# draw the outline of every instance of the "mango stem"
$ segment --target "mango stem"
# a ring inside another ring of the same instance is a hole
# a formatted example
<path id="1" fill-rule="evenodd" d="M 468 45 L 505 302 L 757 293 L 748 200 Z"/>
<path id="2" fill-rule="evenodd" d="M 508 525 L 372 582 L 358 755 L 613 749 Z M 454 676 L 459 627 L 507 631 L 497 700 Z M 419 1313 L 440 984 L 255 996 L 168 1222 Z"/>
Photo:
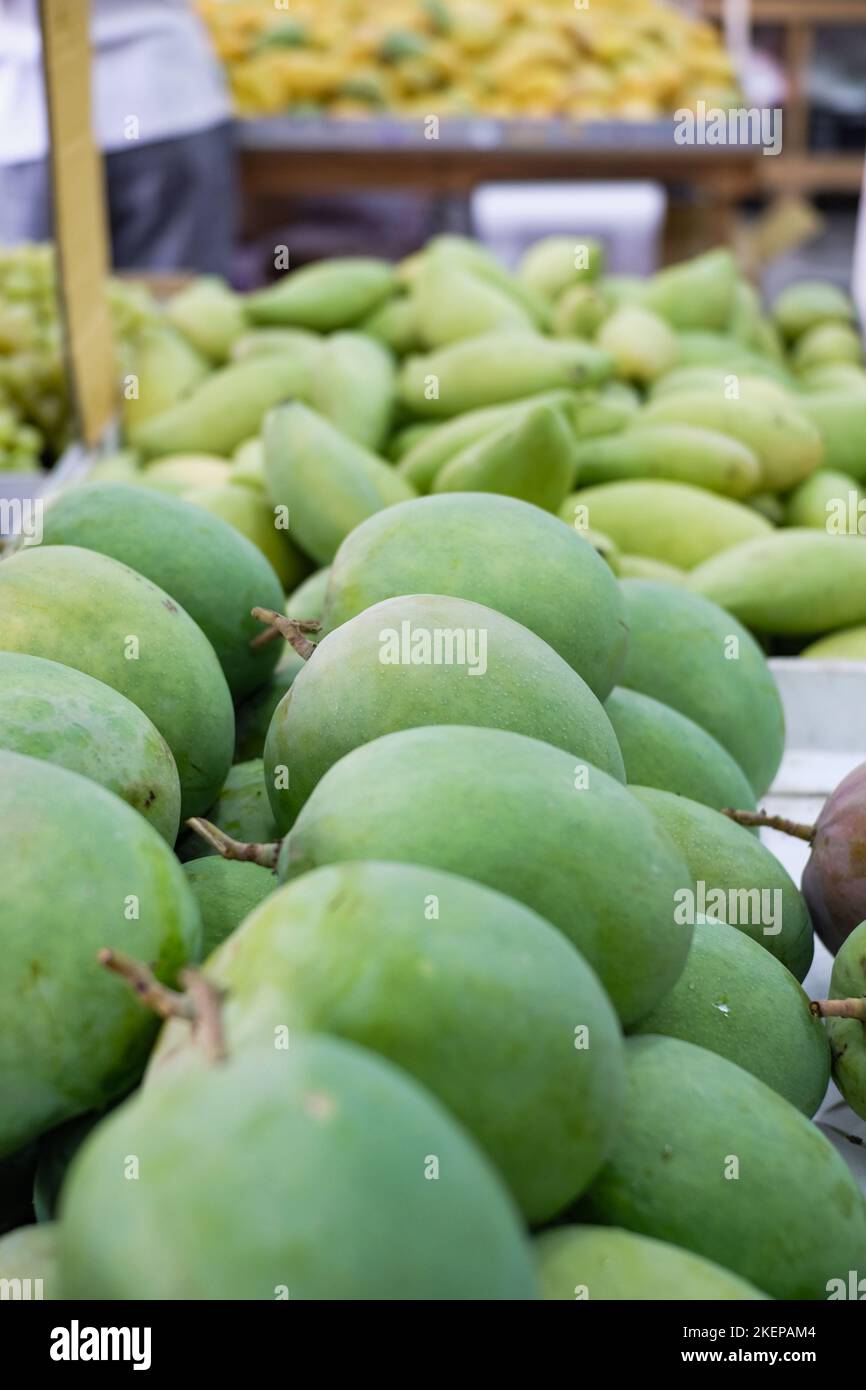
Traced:
<path id="1" fill-rule="evenodd" d="M 173 990 L 161 983 L 146 964 L 110 948 L 104 948 L 98 952 L 97 958 L 100 964 L 123 979 L 137 995 L 143 1004 L 164 1019 L 176 1017 L 185 1019 L 191 1023 L 194 1034 L 209 1062 L 223 1061 L 226 1055 L 221 1006 L 225 993 L 209 982 L 198 971 L 188 968 L 181 971 L 179 979 L 184 986 L 184 992 Z"/>
<path id="2" fill-rule="evenodd" d="M 780 816 L 769 815 L 765 812 L 757 812 L 743 811 L 725 807 L 721 812 L 738 824 L 747 827 L 763 827 L 770 828 L 811 843 L 816 827 L 796 822 Z"/>
<path id="3" fill-rule="evenodd" d="M 810 1007 L 813 1014 L 820 1017 L 834 1017 L 855 1019 L 866 1025 L 866 997 L 839 1000 L 824 1000 L 812 1001 Z"/>
<path id="4" fill-rule="evenodd" d="M 226 859 L 253 863 L 271 870 L 275 870 L 282 841 L 262 844 L 243 842 L 234 839 L 214 824 L 202 818 L 189 818 L 185 824 Z"/>
<path id="5" fill-rule="evenodd" d="M 318 632 L 322 629 L 319 621 L 290 618 L 273 610 L 257 607 L 252 610 L 252 615 L 256 620 L 268 625 L 267 630 L 259 634 L 250 641 L 251 648 L 256 649 L 263 647 L 281 635 L 304 660 L 308 660 L 316 650 L 316 644 L 309 641 L 304 634 Z"/>

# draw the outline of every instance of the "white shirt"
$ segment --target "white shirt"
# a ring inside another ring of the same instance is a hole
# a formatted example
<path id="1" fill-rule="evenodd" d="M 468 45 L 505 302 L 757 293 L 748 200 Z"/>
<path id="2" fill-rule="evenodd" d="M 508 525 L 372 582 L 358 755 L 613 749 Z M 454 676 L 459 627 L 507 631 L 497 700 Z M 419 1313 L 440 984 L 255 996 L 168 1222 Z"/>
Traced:
<path id="1" fill-rule="evenodd" d="M 203 25 L 186 0 L 91 0 L 91 33 L 93 48 L 93 102 L 94 136 L 102 151 L 111 151 L 185 135 L 213 126 L 229 117 L 230 108 L 222 72 Z M 41 159 L 48 151 L 48 137 L 42 72 L 37 0 L 0 0 L 0 166 Z M 130 140 L 131 117 L 138 123 L 135 141 Z"/>

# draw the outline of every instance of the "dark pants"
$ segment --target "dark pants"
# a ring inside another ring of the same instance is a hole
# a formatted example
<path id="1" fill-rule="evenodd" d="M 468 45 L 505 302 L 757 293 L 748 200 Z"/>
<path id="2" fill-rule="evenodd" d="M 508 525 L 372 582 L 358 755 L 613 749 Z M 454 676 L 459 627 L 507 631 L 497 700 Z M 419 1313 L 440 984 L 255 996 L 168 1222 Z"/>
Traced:
<path id="1" fill-rule="evenodd" d="M 201 273 L 228 274 L 235 231 L 236 195 L 235 163 L 230 122 L 180 138 L 125 149 L 107 154 L 104 159 L 114 268 L 159 271 L 187 270 Z M 51 239 L 52 225 L 47 161 L 39 161 L 0 168 L 0 245 Z"/>

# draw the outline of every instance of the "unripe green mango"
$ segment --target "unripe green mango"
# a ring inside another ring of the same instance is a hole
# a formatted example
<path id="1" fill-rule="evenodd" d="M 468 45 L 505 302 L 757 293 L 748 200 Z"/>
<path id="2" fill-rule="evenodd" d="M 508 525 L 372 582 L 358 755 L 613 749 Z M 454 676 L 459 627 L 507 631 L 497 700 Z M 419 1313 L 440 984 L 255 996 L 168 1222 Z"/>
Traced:
<path id="1" fill-rule="evenodd" d="M 625 668 L 619 683 L 651 696 L 678 710 L 712 734 L 740 764 L 758 798 L 767 791 L 780 765 L 784 748 L 784 720 L 780 695 L 761 649 L 747 631 L 721 608 L 682 588 L 649 581 L 621 580 L 630 635 Z"/>
<path id="2" fill-rule="evenodd" d="M 173 407 L 208 376 L 209 366 L 196 350 L 166 322 L 155 322 L 144 325 L 128 354 L 127 375 L 136 378 L 134 395 L 125 390 L 122 394 L 122 416 L 125 433 L 130 436 L 148 420 Z"/>
<path id="3" fill-rule="evenodd" d="M 384 456 L 391 462 L 397 464 L 418 444 L 435 430 L 441 428 L 434 423 L 414 423 L 397 430 L 390 438 L 387 443 Z"/>
<path id="4" fill-rule="evenodd" d="M 842 323 L 823 323 L 808 330 L 799 338 L 792 353 L 792 365 L 797 372 L 804 372 L 829 363 L 849 363 L 860 366 L 863 361 L 863 345 L 859 334 L 855 328 Z"/>
<path id="5" fill-rule="evenodd" d="M 133 450 L 118 450 L 97 458 L 87 474 L 87 482 L 104 481 L 126 481 L 135 482 L 140 481 L 143 475 L 138 455 Z"/>
<path id="6" fill-rule="evenodd" d="M 605 257 L 603 245 L 597 239 L 556 235 L 542 238 L 528 247 L 518 266 L 518 276 L 537 293 L 553 301 L 572 285 L 594 280 L 603 272 Z"/>
<path id="7" fill-rule="evenodd" d="M 727 373 L 767 375 L 786 381 L 791 375 L 782 364 L 775 360 L 747 347 L 727 333 L 696 329 L 680 331 L 678 335 L 680 368 L 717 366 Z"/>
<path id="8" fill-rule="evenodd" d="M 209 453 L 229 458 L 239 444 L 259 431 L 263 418 L 270 409 L 309 391 L 309 369 L 293 355 L 275 354 L 233 363 L 213 373 L 178 404 L 147 421 L 130 436 L 132 444 L 146 457 L 191 453 Z"/>
<path id="9" fill-rule="evenodd" d="M 744 498 L 754 493 L 761 485 L 762 471 L 757 458 L 751 450 L 731 437 L 690 425 L 676 424 L 642 424 L 639 417 L 622 432 L 578 443 L 576 456 L 578 480 L 582 486 L 634 479 L 661 479 L 694 485 L 731 498 Z"/>
<path id="10" fill-rule="evenodd" d="M 141 710 L 119 692 L 80 671 L 43 658 L 14 652 L 0 652 L 0 748 L 35 757 L 78 773 L 109 789 L 139 812 L 171 846 L 176 840 L 179 823 L 181 794 L 176 762 L 164 738 Z"/>
<path id="11" fill-rule="evenodd" d="M 540 405 L 526 411 L 491 435 L 485 437 L 446 463 L 435 476 L 431 490 L 434 494 L 461 492 L 499 494 L 524 500 L 550 512 L 555 512 L 573 483 L 575 475 L 575 446 L 573 432 L 565 423 L 559 410 L 551 405 Z"/>
<path id="12" fill-rule="evenodd" d="M 730 319 L 725 326 L 725 330 L 737 341 L 754 350 L 761 351 L 761 343 L 763 336 L 762 325 L 767 322 L 764 318 L 761 298 L 755 287 L 747 281 L 739 280 L 735 288 Z"/>
<path id="13" fill-rule="evenodd" d="M 584 1219 L 619 1226 L 680 1245 L 721 1264 L 778 1299 L 826 1299 L 830 1281 L 860 1267 L 866 1242 L 866 1203 L 843 1159 L 815 1126 L 773 1090 L 726 1059 L 677 1038 L 641 1037 L 627 1041 L 631 1101 L 613 1155 L 581 1204 Z M 729 1178 L 736 1159 L 736 1181 Z"/>
<path id="14" fill-rule="evenodd" d="M 200 276 L 170 298 L 164 308 L 164 317 L 205 357 L 215 364 L 224 363 L 229 357 L 235 344 L 245 331 L 246 323 L 242 299 L 218 276 Z"/>
<path id="15" fill-rule="evenodd" d="M 417 272 L 413 277 L 413 283 L 417 283 L 427 261 L 433 257 L 461 266 L 510 297 L 530 318 L 535 327 L 546 333 L 551 327 L 551 309 L 549 300 L 523 277 L 504 268 L 495 255 L 473 238 L 450 234 L 442 234 L 431 239 L 418 261 Z"/>
<path id="16" fill-rule="evenodd" d="M 799 400 L 799 407 L 820 432 L 824 446 L 824 466 L 850 475 L 862 483 L 866 483 L 866 392 L 862 387 L 841 389 L 821 390 L 802 394 Z"/>
<path id="17" fill-rule="evenodd" d="M 600 703 L 580 676 L 544 641 L 517 622 L 483 605 L 452 597 L 426 594 L 385 599 L 325 636 L 275 712 L 265 746 L 265 775 L 274 815 L 281 829 L 288 828 L 319 779 L 343 754 L 387 732 L 437 722 L 505 728 L 549 741 L 624 781 L 622 759 L 613 731 Z"/>
<path id="18" fill-rule="evenodd" d="M 524 903 L 565 933 L 597 973 L 624 1023 L 634 1022 L 660 1001 L 679 975 L 688 952 L 691 928 L 673 922 L 675 894 L 692 881 L 684 860 L 653 817 L 617 781 L 552 745 L 502 730 L 439 725 L 392 733 L 355 749 L 327 772 L 306 804 L 279 852 L 278 876 L 288 880 L 324 864 L 350 860 L 377 859 L 426 864 L 479 881 Z"/>
<path id="19" fill-rule="evenodd" d="M 678 362 L 679 350 L 676 335 L 664 318 L 639 305 L 626 304 L 618 308 L 604 321 L 595 339 L 598 346 L 610 354 L 615 363 L 617 375 L 627 380 L 645 385 L 671 369 Z"/>
<path id="20" fill-rule="evenodd" d="M 306 559 L 292 543 L 286 530 L 277 528 L 275 512 L 263 493 L 243 484 L 230 482 L 207 487 L 194 488 L 182 495 L 184 501 L 225 522 L 254 545 L 271 567 L 283 591 L 294 589 L 307 573 L 309 568 Z M 264 590 L 263 584 L 254 606 L 271 606 L 269 598 L 266 602 L 262 597 Z"/>
<path id="21" fill-rule="evenodd" d="M 801 658 L 825 660 L 866 660 L 866 625 L 838 631 L 809 645 L 800 652 Z"/>
<path id="22" fill-rule="evenodd" d="M 828 469 L 819 469 L 789 494 L 784 503 L 784 524 L 790 527 L 810 528 L 827 531 L 833 517 L 841 518 L 850 507 L 854 517 L 859 518 L 858 508 L 863 496 L 856 480 L 849 475 Z"/>
<path id="23" fill-rule="evenodd" d="M 599 389 L 575 394 L 570 414 L 578 441 L 582 441 L 615 434 L 633 424 L 641 403 L 641 398 L 635 388 L 622 382 L 614 381 L 606 384 Z"/>
<path id="24" fill-rule="evenodd" d="M 55 1223 L 46 1222 L 36 1225 L 24 1226 L 5 1235 L 0 1241 L 0 1286 L 6 1287 L 6 1281 L 21 1281 L 22 1292 L 17 1297 L 32 1299 L 55 1300 L 61 1297 L 58 1264 L 58 1233 Z M 15 1298 L 14 1292 L 8 1296 Z"/>
<path id="25" fill-rule="evenodd" d="M 341 545 L 332 567 L 322 618 L 325 631 L 331 631 L 376 603 L 408 593 L 448 594 L 493 608 L 537 634 L 579 673 L 599 699 L 606 699 L 624 663 L 627 638 L 622 598 L 613 575 L 586 540 L 538 508 L 511 498 L 471 492 L 415 499 L 374 515 L 354 530 Z M 306 608 L 294 602 L 290 616 L 307 617 Z"/>
<path id="26" fill-rule="evenodd" d="M 612 724 L 622 752 L 628 783 L 657 788 L 683 796 L 720 810 L 726 807 L 754 809 L 754 795 L 746 776 L 731 755 L 705 730 L 675 709 L 639 692 L 620 687 L 614 690 L 605 701 L 605 709 Z"/>
<path id="27" fill-rule="evenodd" d="M 748 396 L 771 405 L 779 401 L 789 404 L 796 382 L 784 382 L 774 364 L 765 363 L 766 373 L 751 363 L 745 372 L 740 364 L 730 367 L 716 363 L 679 365 L 652 383 L 650 390 L 650 400 L 657 401 L 670 396 L 688 396 L 696 393 L 713 392 L 724 397 L 734 383 L 734 378 L 741 393 L 746 392 Z"/>
<path id="28" fill-rule="evenodd" d="M 258 435 L 243 442 L 234 452 L 229 467 L 231 484 L 241 484 L 260 493 L 264 493 L 266 489 L 264 470 L 264 451 L 263 442 Z"/>
<path id="29" fill-rule="evenodd" d="M 345 536 L 370 514 L 415 495 L 413 488 L 391 466 L 356 442 L 347 438 L 333 424 L 299 402 L 271 412 L 264 426 L 265 468 L 269 495 L 274 505 L 288 507 L 293 540 L 313 559 L 321 565 L 329 564 Z"/>
<path id="30" fill-rule="evenodd" d="M 425 348 L 433 349 L 495 331 L 513 329 L 534 330 L 533 320 L 515 300 L 501 289 L 445 257 L 435 256 L 427 257 L 413 289 L 414 311 L 420 337 Z"/>
<path id="31" fill-rule="evenodd" d="M 724 330 L 729 323 L 734 306 L 738 280 L 736 263 L 729 250 L 717 249 L 657 272 L 644 284 L 640 298 L 641 305 L 664 318 L 676 329 L 693 329 Z"/>
<path id="32" fill-rule="evenodd" d="M 272 286 L 247 296 L 245 303 L 247 316 L 254 325 L 294 326 L 325 333 L 355 326 L 397 292 L 398 281 L 392 266 L 380 259 L 360 258 L 336 258 L 303 267 L 284 276 Z"/>
<path id="33" fill-rule="evenodd" d="M 50 658 L 97 678 L 127 697 L 147 715 L 168 743 L 176 762 L 182 790 L 181 817 L 203 813 L 215 798 L 230 766 L 234 735 L 234 717 L 230 692 L 212 646 L 190 616 L 165 592 L 129 568 L 97 552 L 70 546 L 26 548 L 0 564 L 0 649 Z"/>
<path id="34" fill-rule="evenodd" d="M 124 1093 L 138 1079 L 156 1030 L 156 1018 L 143 1010 L 131 989 L 97 964 L 96 955 L 103 947 L 127 952 L 148 961 L 161 981 L 172 984 L 177 970 L 198 955 L 201 930 L 196 905 L 172 851 L 145 820 L 112 793 L 63 767 L 0 750 L 0 818 L 4 828 L 0 851 L 0 936 L 4 964 L 0 995 L 4 1023 L 0 1043 L 0 1156 L 8 1154 L 55 1125 Z"/>
<path id="35" fill-rule="evenodd" d="M 457 1118 L 499 1171 L 528 1221 L 551 1219 L 589 1185 L 611 1148 L 624 1096 L 623 1048 L 616 1016 L 597 979 L 576 950 L 544 920 L 512 899 L 460 877 L 418 865 L 369 862 L 324 867 L 277 890 L 257 909 L 225 948 L 207 962 L 208 980 L 228 992 L 224 1015 L 228 1048 L 235 1053 L 272 1044 L 276 1030 L 335 1035 L 381 1054 L 419 1082 Z M 148 1075 L 156 1081 L 194 1055 L 188 1028 L 168 1026 L 161 1038 Z M 586 1029 L 587 1046 L 577 1047 L 575 1028 Z M 521 999 L 520 1022 L 514 1017 L 515 990 Z"/>
<path id="36" fill-rule="evenodd" d="M 678 1301 L 761 1300 L 767 1297 L 750 1284 L 716 1264 L 679 1247 L 614 1227 L 565 1226 L 542 1233 L 534 1242 L 542 1299 L 566 1301 L 674 1300 Z"/>
<path id="37" fill-rule="evenodd" d="M 503 405 L 491 406 L 467 412 L 449 421 L 424 425 L 426 434 L 411 447 L 400 461 L 397 471 L 421 492 L 428 492 L 436 475 L 445 464 L 482 439 L 490 436 L 507 424 L 515 421 L 529 410 L 541 405 L 549 404 L 565 411 L 576 398 L 573 392 L 557 390 L 509 402 Z"/>
<path id="38" fill-rule="evenodd" d="M 855 322 L 854 307 L 848 295 L 833 283 L 826 281 L 801 281 L 784 289 L 774 303 L 772 313 L 774 322 L 785 338 L 789 340 L 796 340 L 810 329 L 829 321 L 848 323 Z"/>
<path id="39" fill-rule="evenodd" d="M 803 373 L 798 383 L 801 390 L 807 393 L 862 391 L 866 390 L 866 371 L 861 367 L 845 362 L 834 362 L 814 367 Z"/>
<path id="40" fill-rule="evenodd" d="M 225 860 L 216 854 L 187 862 L 184 866 L 184 872 L 198 907 L 202 926 L 202 958 L 206 959 L 277 886 L 275 877 L 269 870 L 256 864 Z"/>
<path id="41" fill-rule="evenodd" d="M 482 335 L 422 356 L 410 357 L 402 368 L 398 382 L 401 401 L 418 416 L 446 418 L 484 407 L 555 389 L 573 389 L 602 382 L 613 373 L 613 360 L 599 348 L 579 340 L 554 340 L 532 332 L 510 329 Z"/>
<path id="42" fill-rule="evenodd" d="M 826 1028 L 833 1059 L 833 1078 L 846 1101 L 859 1116 L 866 1119 L 866 1023 L 855 1017 L 827 1017 Z M 849 935 L 840 948 L 833 965 L 829 994 L 831 1000 L 862 999 L 866 993 L 866 923 L 861 923 Z"/>
<path id="43" fill-rule="evenodd" d="M 261 756 L 243 762 L 235 763 L 228 772 L 224 786 L 208 812 L 208 820 L 233 838 L 242 841 L 270 841 L 278 832 L 270 810 Z M 179 850 L 181 858 L 187 861 L 215 854 L 215 850 L 196 835 L 190 832 L 184 838 Z"/>
<path id="44" fill-rule="evenodd" d="M 314 572 L 287 597 L 285 608 L 287 616 L 302 619 L 319 620 L 323 617 L 326 595 L 331 577 L 331 566 L 326 566 Z M 406 504 L 395 504 L 401 507 Z"/>
<path id="45" fill-rule="evenodd" d="M 151 463 L 138 471 L 132 481 L 141 486 L 153 488 L 171 495 L 182 496 L 191 489 L 208 486 L 220 486 L 230 481 L 230 467 L 226 460 L 213 455 L 177 454 Z"/>
<path id="46" fill-rule="evenodd" d="M 580 489 L 570 495 L 560 512 L 564 520 L 576 517 L 578 507 L 586 525 L 609 536 L 620 550 L 661 560 L 688 571 L 740 542 L 771 532 L 770 524 L 751 509 L 737 502 L 688 484 L 658 479 L 640 479 L 609 483 Z"/>
<path id="47" fill-rule="evenodd" d="M 594 338 L 611 311 L 611 303 L 603 289 L 593 284 L 578 283 L 566 288 L 556 301 L 552 324 L 554 335 L 561 337 Z"/>
<path id="48" fill-rule="evenodd" d="M 762 843 L 759 838 L 735 822 L 694 801 L 661 790 L 634 786 L 630 790 L 654 817 L 684 857 L 694 884 L 704 884 L 703 899 L 716 915 L 723 915 L 728 924 L 757 943 L 784 965 L 799 982 L 806 977 L 813 958 L 814 945 L 812 925 L 804 899 L 782 864 Z M 775 915 L 779 918 L 776 924 L 759 920 Z"/>
<path id="49" fill-rule="evenodd" d="M 335 334 L 326 341 L 319 357 L 309 397 L 312 407 L 347 436 L 375 452 L 381 451 L 389 432 L 395 404 L 395 366 L 390 353 L 378 343 L 360 333 L 346 332 Z"/>
<path id="50" fill-rule="evenodd" d="M 862 536 L 829 534 L 812 529 L 788 529 L 737 546 L 696 569 L 689 578 L 691 588 L 728 610 L 754 631 L 785 635 L 811 636 L 866 622 L 866 542 Z"/>
<path id="51" fill-rule="evenodd" d="M 420 334 L 416 303 L 412 295 L 400 295 L 386 301 L 359 325 L 360 331 L 383 344 L 399 357 L 421 350 L 423 345 Z"/>
<path id="52" fill-rule="evenodd" d="M 234 699 L 241 699 L 266 682 L 280 655 L 273 643 L 256 649 L 249 644 L 262 630 L 250 611 L 255 605 L 279 609 L 284 592 L 278 578 L 260 550 L 226 522 L 186 501 L 129 485 L 105 483 L 65 491 L 45 509 L 42 545 L 75 546 L 98 552 L 127 565 L 172 596 L 188 612 L 213 646 Z"/>
<path id="53" fill-rule="evenodd" d="M 619 566 L 617 572 L 621 578 L 644 579 L 676 584 L 682 586 L 687 584 L 687 572 L 664 562 L 647 557 L 624 554 L 619 556 Z"/>
<path id="54" fill-rule="evenodd" d="M 695 923 L 692 943 L 683 973 L 669 994 L 640 1023 L 635 1032 L 679 1038 L 721 1055 L 758 1078 L 810 1118 L 825 1097 L 830 1075 L 830 1059 L 827 1037 L 820 1019 L 812 1014 L 808 997 L 789 970 L 743 932 L 719 920 L 708 919 Z"/>
<path id="55" fill-rule="evenodd" d="M 273 1299 L 284 1289 L 293 1300 L 531 1300 L 536 1287 L 526 1242 L 512 1202 L 482 1154 L 438 1103 L 398 1069 L 353 1044 L 326 1038 L 300 1038 L 287 1053 L 265 1048 L 170 1078 L 134 1098 L 98 1127 L 76 1159 L 64 1195 L 61 1232 L 61 1278 L 65 1297 L 95 1299 Z M 130 1202 L 122 1155 L 140 1156 L 140 1178 Z M 430 1154 L 438 1160 L 439 1183 L 424 1181 Z M 243 1162 L 226 1163 L 226 1154 L 243 1155 Z"/>
<path id="56" fill-rule="evenodd" d="M 720 392 L 706 390 L 668 396 L 649 402 L 644 413 L 645 422 L 690 424 L 729 435 L 749 448 L 758 458 L 762 471 L 761 487 L 754 490 L 787 491 L 826 462 L 822 437 L 807 408 L 807 397 L 788 400 L 778 397 L 775 388 L 763 384 L 761 391 L 748 382 L 739 399 L 729 399 Z"/>
<path id="57" fill-rule="evenodd" d="M 326 340 L 321 335 L 304 329 L 290 328 L 258 328 L 246 332 L 232 345 L 231 360 L 238 361 L 254 356 L 275 353 L 285 356 L 295 354 L 300 362 L 305 363 L 310 373 L 310 381 L 318 363 Z"/>

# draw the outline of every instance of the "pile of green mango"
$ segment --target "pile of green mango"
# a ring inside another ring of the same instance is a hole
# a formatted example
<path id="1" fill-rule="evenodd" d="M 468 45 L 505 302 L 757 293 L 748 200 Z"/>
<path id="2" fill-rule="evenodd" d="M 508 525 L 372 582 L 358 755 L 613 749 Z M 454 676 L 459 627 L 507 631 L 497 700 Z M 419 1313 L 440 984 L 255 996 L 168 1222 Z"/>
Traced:
<path id="1" fill-rule="evenodd" d="M 828 287 L 797 286 L 766 315 L 724 251 L 637 281 L 605 275 L 600 248 L 549 237 L 512 274 L 472 241 L 442 236 L 400 266 L 352 258 L 303 269 L 246 298 L 207 278 L 172 299 L 129 362 L 125 449 L 49 499 L 39 529 L 0 562 L 0 1234 L 0 1277 L 71 1299 L 822 1299 L 866 1264 L 866 1202 L 844 1161 L 813 1121 L 833 1074 L 853 1108 L 866 1112 L 861 928 L 844 942 L 828 1001 L 813 1005 L 802 989 L 815 944 L 806 898 L 757 833 L 722 812 L 754 813 L 778 772 L 786 741 L 780 697 L 757 636 L 838 635 L 861 621 L 857 536 L 834 537 L 817 520 L 857 461 L 850 437 L 866 387 L 848 300 Z"/>

